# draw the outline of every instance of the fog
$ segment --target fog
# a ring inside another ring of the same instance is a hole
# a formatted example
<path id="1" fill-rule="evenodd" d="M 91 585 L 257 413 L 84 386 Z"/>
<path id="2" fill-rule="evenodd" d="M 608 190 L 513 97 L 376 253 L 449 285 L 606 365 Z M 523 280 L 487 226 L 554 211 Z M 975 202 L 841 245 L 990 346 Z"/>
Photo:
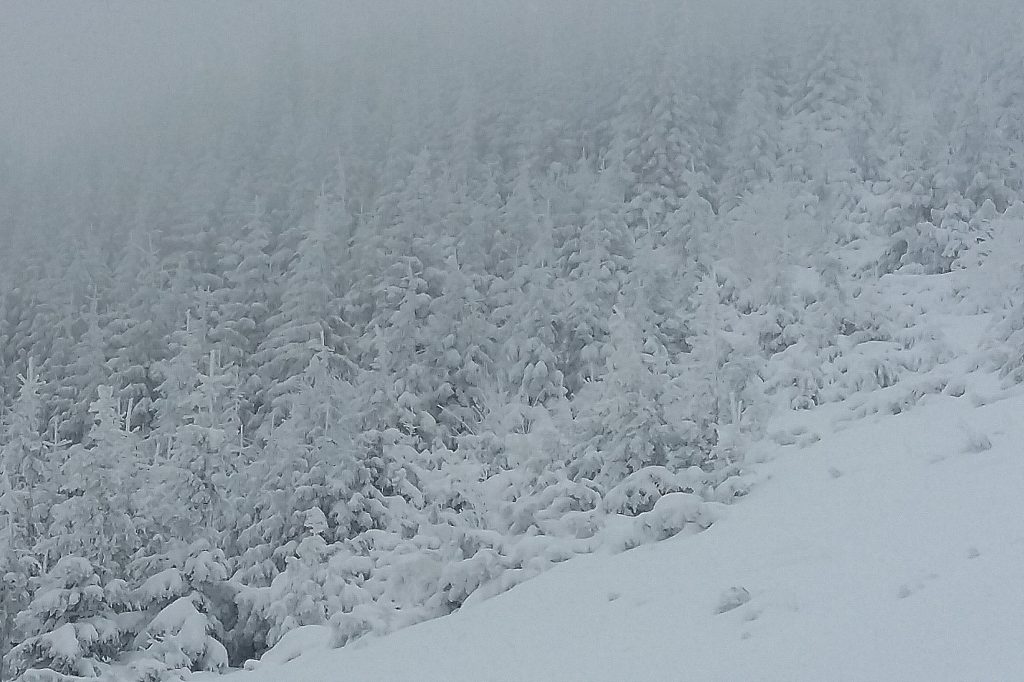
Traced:
<path id="1" fill-rule="evenodd" d="M 13 0 L 0 4 L 0 119 L 3 135 L 17 141 L 18 146 L 39 151 L 57 140 L 98 134 L 95 125 L 120 125 L 161 107 L 172 108 L 205 86 L 238 96 L 251 93 L 252 83 L 286 55 L 314 66 L 358 70 L 365 76 L 431 68 L 452 75 L 473 63 L 498 58 L 522 70 L 538 64 L 571 63 L 591 50 L 603 54 L 658 37 L 667 27 L 686 32 L 691 45 L 743 48 L 753 39 L 797 37 L 811 15 L 848 23 L 857 31 L 884 22 L 895 13 L 883 1 L 834 3 L 834 10 L 822 10 L 824 2 L 645 2 L 639 6 L 605 1 L 552 3 L 536 2 L 291 2 L 24 2 Z M 1013 12 L 1012 3 L 972 3 L 967 13 L 964 4 L 951 1 L 927 4 L 928 15 L 950 21 L 962 36 L 966 25 L 975 31 L 984 20 L 996 23 Z M 970 21 L 958 22 L 951 17 L 956 6 Z M 671 14 L 681 15 L 681 22 L 664 21 Z M 920 26 L 907 25 L 905 31 L 920 30 Z"/>
<path id="2" fill-rule="evenodd" d="M 570 68 L 589 58 L 607 62 L 612 55 L 663 35 L 668 24 L 691 33 L 690 43 L 742 45 L 746 38 L 800 16 L 788 2 L 786 12 L 768 11 L 762 3 L 646 3 L 636 8 L 613 2 L 381 2 L 51 2 L 41 3 L 9 1 L 0 6 L 0 134 L 17 148 L 38 154 L 63 141 L 97 141 L 142 118 L 161 120 L 160 112 L 174 112 L 204 91 L 213 90 L 228 101 L 254 95 L 259 82 L 287 61 L 297 61 L 314 71 L 358 74 L 363 80 L 407 78 L 413 74 L 457 79 L 494 63 L 511 70 Z M 664 17 L 673 13 L 685 15 L 682 23 L 664 22 Z"/>

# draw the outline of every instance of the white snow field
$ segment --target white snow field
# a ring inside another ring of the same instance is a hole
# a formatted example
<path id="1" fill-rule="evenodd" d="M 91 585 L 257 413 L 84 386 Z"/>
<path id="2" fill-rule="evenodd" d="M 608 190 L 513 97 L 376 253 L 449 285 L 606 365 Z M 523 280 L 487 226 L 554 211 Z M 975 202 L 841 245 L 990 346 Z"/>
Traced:
<path id="1" fill-rule="evenodd" d="M 922 325 L 934 329 L 955 359 L 887 388 L 809 411 L 787 412 L 772 426 L 776 441 L 807 443 L 783 446 L 769 439 L 751 454 L 754 479 L 749 496 L 728 508 L 708 530 L 619 553 L 576 557 L 500 596 L 466 607 L 455 614 L 336 650 L 328 649 L 325 628 L 306 628 L 292 633 L 252 670 L 233 673 L 224 682 L 300 682 L 386 680 L 476 681 L 481 680 L 859 680 L 1024 680 L 1024 395 L 1001 390 L 995 377 L 971 368 L 988 323 L 956 294 L 955 278 L 896 276 L 882 280 L 893 300 L 912 297 Z"/>

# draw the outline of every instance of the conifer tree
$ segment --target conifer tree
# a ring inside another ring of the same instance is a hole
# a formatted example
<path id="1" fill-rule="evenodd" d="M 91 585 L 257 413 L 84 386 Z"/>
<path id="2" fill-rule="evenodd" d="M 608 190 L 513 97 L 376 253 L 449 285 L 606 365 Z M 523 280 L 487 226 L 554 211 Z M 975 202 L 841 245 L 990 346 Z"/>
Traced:
<path id="1" fill-rule="evenodd" d="M 161 556 L 159 561 L 164 567 L 146 579 L 132 596 L 136 611 L 135 616 L 140 622 L 133 644 L 144 660 L 150 659 L 160 671 L 223 671 L 228 665 L 228 652 L 222 641 L 226 639 L 225 627 L 217 615 L 222 608 L 228 574 L 223 551 L 210 547 L 207 541 L 199 540 L 172 549 Z"/>
<path id="2" fill-rule="evenodd" d="M 325 194 L 321 193 L 308 230 L 303 236 L 293 259 L 288 266 L 288 275 L 283 285 L 279 308 L 266 322 L 269 333 L 260 343 L 253 360 L 258 366 L 265 392 L 262 408 L 268 418 L 265 429 L 271 429 L 287 415 L 292 393 L 298 384 L 301 373 L 308 364 L 318 341 L 323 340 L 329 348 L 340 349 L 343 329 L 340 298 L 336 295 L 334 270 L 337 254 L 337 225 L 331 223 L 332 209 Z"/>
<path id="3" fill-rule="evenodd" d="M 42 384 L 31 359 L 24 374 L 18 376 L 21 384 L 16 402 L 5 416 L 0 444 L 0 468 L 3 483 L 2 506 L 4 533 L 15 558 L 37 551 L 36 543 L 45 536 L 58 481 L 56 455 L 53 448 L 46 443 L 42 434 L 42 401 L 40 396 Z"/>
<path id="4" fill-rule="evenodd" d="M 210 326 L 209 337 L 222 365 L 233 365 L 239 369 L 239 388 L 245 399 L 243 422 L 259 410 L 260 405 L 255 402 L 265 391 L 259 374 L 249 361 L 267 332 L 267 321 L 278 300 L 278 288 L 270 253 L 272 238 L 262 200 L 257 199 L 252 202 L 250 214 L 236 233 L 228 232 L 220 243 L 221 261 L 225 281 L 224 286 L 214 293 L 215 320 Z"/>
<path id="5" fill-rule="evenodd" d="M 151 375 L 152 365 L 165 357 L 161 342 L 172 330 L 177 321 L 176 312 L 168 309 L 167 298 L 160 293 L 165 283 L 160 267 L 159 256 L 149 235 L 137 232 L 130 235 L 114 275 L 117 306 L 110 311 L 107 366 L 109 373 L 109 384 L 114 387 L 123 403 L 132 405 L 131 426 L 148 426 L 152 417 L 151 412 L 156 383 Z"/>
<path id="6" fill-rule="evenodd" d="M 109 670 L 108 665 L 125 648 L 131 634 L 120 615 L 129 597 L 123 580 L 114 580 L 103 585 L 95 569 L 87 559 L 72 555 L 63 556 L 45 575 L 38 579 L 31 604 L 17 616 L 17 625 L 27 636 L 10 652 L 11 666 L 15 676 L 32 671 L 51 671 L 51 679 L 57 674 L 95 678 Z"/>
<path id="7" fill-rule="evenodd" d="M 127 421 L 131 412 L 121 407 L 111 387 L 99 386 L 97 398 L 90 407 L 93 422 L 83 443 L 70 447 L 64 464 L 66 497 L 52 508 L 53 519 L 43 545 L 52 556 L 76 555 L 89 561 L 90 567 L 102 576 L 117 575 L 144 540 L 140 534 L 143 519 L 133 495 L 139 480 L 140 445 L 137 432 L 129 430 Z"/>
<path id="8" fill-rule="evenodd" d="M 665 409 L 670 410 L 675 399 L 668 392 L 672 386 L 669 378 L 658 370 L 656 354 L 645 352 L 643 340 L 635 321 L 629 319 L 620 306 L 616 306 L 609 322 L 610 334 L 606 368 L 601 377 L 580 393 L 577 421 L 581 429 L 578 442 L 579 453 L 574 459 L 573 467 L 574 476 L 593 480 L 605 490 L 646 466 L 664 466 L 670 462 L 671 452 L 683 446 L 683 438 L 674 431 L 670 418 L 666 418 Z"/>
<path id="9" fill-rule="evenodd" d="M 240 572 L 253 585 L 265 585 L 285 568 L 285 558 L 298 540 L 307 511 L 315 507 L 334 520 L 339 534 L 346 537 L 363 529 L 358 516 L 348 506 L 354 495 L 360 494 L 369 479 L 366 468 L 357 456 L 356 433 L 359 416 L 355 409 L 355 394 L 352 386 L 332 373 L 334 351 L 322 344 L 311 349 L 314 353 L 299 379 L 289 415 L 271 431 L 262 457 L 249 464 L 242 479 L 259 483 L 249 516 L 239 519 Z M 238 496 L 253 495 L 252 490 L 237 490 Z"/>
<path id="10" fill-rule="evenodd" d="M 629 179 L 621 163 L 620 148 L 613 147 L 607 160 L 607 165 L 592 185 L 580 185 L 586 189 L 578 225 L 564 227 L 565 238 L 561 245 L 559 257 L 565 306 L 559 317 L 560 341 L 566 386 L 572 395 L 587 382 L 599 376 L 606 359 L 603 347 L 608 335 L 608 314 L 622 284 L 631 253 L 624 213 L 623 193 Z M 584 183 L 590 174 L 583 168 L 577 172 L 576 182 Z"/>
<path id="11" fill-rule="evenodd" d="M 81 442 L 87 432 L 91 422 L 89 408 L 99 386 L 109 381 L 106 352 L 108 345 L 105 316 L 100 313 L 98 297 L 94 294 L 90 302 L 88 311 L 84 316 L 85 329 L 74 346 L 74 359 L 66 366 L 66 374 L 61 379 L 57 394 L 59 400 L 50 419 L 50 430 L 55 428 L 59 436 L 72 442 Z"/>

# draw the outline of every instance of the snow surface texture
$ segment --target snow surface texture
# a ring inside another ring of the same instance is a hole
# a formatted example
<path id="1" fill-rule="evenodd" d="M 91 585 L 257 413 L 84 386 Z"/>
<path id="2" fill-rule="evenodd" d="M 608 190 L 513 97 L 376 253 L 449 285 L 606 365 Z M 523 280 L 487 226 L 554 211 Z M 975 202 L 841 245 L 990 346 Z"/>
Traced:
<path id="1" fill-rule="evenodd" d="M 937 277 L 890 276 L 882 280 L 891 295 L 906 294 L 933 311 L 921 316 L 920 325 L 940 324 L 958 359 L 922 376 L 953 375 L 963 391 L 928 394 L 898 414 L 875 413 L 855 420 L 855 401 L 782 415 L 774 426 L 778 432 L 815 433 L 821 438 L 808 446 L 767 444 L 756 467 L 759 479 L 745 500 L 729 508 L 707 531 L 614 554 L 597 554 L 577 557 L 504 594 L 444 617 L 338 650 L 327 649 L 327 637 L 314 627 L 301 638 L 291 636 L 252 670 L 229 675 L 224 682 L 317 682 L 327 680 L 611 680 L 646 679 L 755 680 L 1005 680 L 1024 669 L 1024 593 L 1019 584 L 1024 555 L 1023 502 L 1024 394 L 1004 391 L 991 374 L 967 371 L 988 322 L 983 316 L 952 314 L 960 306 L 949 292 L 976 272 Z M 894 387 L 870 395 L 884 403 Z"/>

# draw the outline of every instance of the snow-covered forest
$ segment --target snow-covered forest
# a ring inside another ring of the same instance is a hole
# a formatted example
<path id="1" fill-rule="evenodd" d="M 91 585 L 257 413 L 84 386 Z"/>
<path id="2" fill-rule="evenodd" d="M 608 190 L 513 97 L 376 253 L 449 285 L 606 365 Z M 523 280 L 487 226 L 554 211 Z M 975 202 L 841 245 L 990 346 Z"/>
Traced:
<path id="1" fill-rule="evenodd" d="M 949 349 L 915 321 L 921 311 L 878 294 L 875 284 L 886 273 L 946 274 L 995 257 L 994 231 L 1024 229 L 1024 58 L 1019 11 L 942 3 L 786 2 L 750 5 L 722 3 L 463 3 L 223 5 L 210 22 L 234 38 L 144 101 L 62 111 L 60 127 L 33 133 L 15 105 L 0 105 L 0 643 L 3 680 L 169 679 L 183 672 L 241 667 L 302 625 L 330 625 L 334 647 L 443 615 L 503 592 L 580 553 L 623 550 L 709 527 L 724 505 L 742 504 L 757 465 L 746 457 L 774 414 L 847 400 L 949 361 Z M 998 321 L 978 362 L 1013 383 L 1024 379 L 1024 276 L 1007 276 L 980 305 Z M 252 14 L 280 24 L 256 36 Z M 2 57 L 30 73 L 8 46 Z"/>

